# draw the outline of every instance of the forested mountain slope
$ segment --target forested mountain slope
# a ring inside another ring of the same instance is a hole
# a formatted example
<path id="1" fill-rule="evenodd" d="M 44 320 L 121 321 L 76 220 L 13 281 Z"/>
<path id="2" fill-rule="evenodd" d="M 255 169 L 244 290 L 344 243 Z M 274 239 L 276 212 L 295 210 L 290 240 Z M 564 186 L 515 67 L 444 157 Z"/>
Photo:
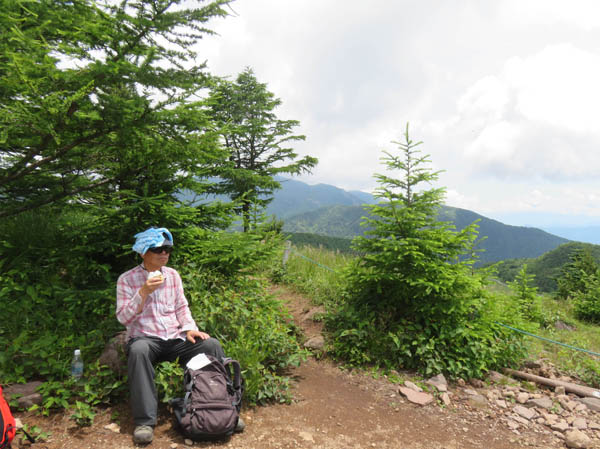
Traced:
<path id="1" fill-rule="evenodd" d="M 512 226 L 490 219 L 468 210 L 444 206 L 439 215 L 440 220 L 453 222 L 458 230 L 479 219 L 479 242 L 476 247 L 483 250 L 479 256 L 481 263 L 493 262 L 507 259 L 526 258 L 535 258 L 569 241 L 535 228 Z M 288 232 L 301 233 L 309 233 L 339 237 L 351 238 L 362 233 L 365 229 L 360 226 L 361 218 L 367 214 L 363 206 L 348 206 L 336 205 L 292 216 L 285 219 L 284 230 Z"/>

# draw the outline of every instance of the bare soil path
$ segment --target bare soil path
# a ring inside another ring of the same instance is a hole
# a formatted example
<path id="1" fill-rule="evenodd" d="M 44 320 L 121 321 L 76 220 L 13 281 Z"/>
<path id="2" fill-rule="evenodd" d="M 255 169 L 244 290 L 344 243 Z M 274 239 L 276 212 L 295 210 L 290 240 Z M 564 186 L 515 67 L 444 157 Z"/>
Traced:
<path id="1" fill-rule="evenodd" d="M 552 435 L 537 433 L 533 431 L 514 433 L 492 413 L 483 409 L 473 409 L 458 402 L 448 407 L 433 403 L 423 407 L 409 403 L 398 392 L 398 387 L 383 377 L 377 379 L 366 373 L 343 370 L 327 359 L 310 358 L 293 372 L 293 401 L 289 406 L 284 404 L 244 409 L 242 415 L 246 422 L 246 430 L 226 441 L 215 443 L 194 443 L 192 447 L 241 449 L 304 448 L 344 449 L 391 448 L 418 449 L 513 449 L 527 447 L 545 449 L 564 447 L 564 443 L 557 441 Z M 42 417 L 29 413 L 16 414 L 24 424 L 37 426 L 52 434 L 47 441 L 30 445 L 34 449 L 48 449 L 71 448 L 77 449 L 134 448 L 131 437 L 133 431 L 127 403 L 102 412 L 91 427 L 79 428 L 69 418 L 67 414 Z M 284 302 L 307 337 L 315 335 L 320 331 L 320 324 L 305 317 L 312 306 L 309 300 L 279 285 L 271 291 Z M 186 448 L 186 443 L 174 428 L 170 415 L 166 409 L 160 411 L 160 421 L 155 431 L 155 439 L 148 447 L 154 449 Z"/>

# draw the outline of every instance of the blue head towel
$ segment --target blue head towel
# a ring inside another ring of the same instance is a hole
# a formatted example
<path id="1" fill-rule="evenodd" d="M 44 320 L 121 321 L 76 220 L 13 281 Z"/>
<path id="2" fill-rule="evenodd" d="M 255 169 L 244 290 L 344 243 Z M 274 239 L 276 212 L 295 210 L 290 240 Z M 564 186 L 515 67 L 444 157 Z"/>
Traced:
<path id="1" fill-rule="evenodd" d="M 132 248 L 135 251 L 142 255 L 146 253 L 149 248 L 161 245 L 165 239 L 170 240 L 173 244 L 173 238 L 171 234 L 168 229 L 164 228 L 150 228 L 135 235 L 136 240 Z"/>

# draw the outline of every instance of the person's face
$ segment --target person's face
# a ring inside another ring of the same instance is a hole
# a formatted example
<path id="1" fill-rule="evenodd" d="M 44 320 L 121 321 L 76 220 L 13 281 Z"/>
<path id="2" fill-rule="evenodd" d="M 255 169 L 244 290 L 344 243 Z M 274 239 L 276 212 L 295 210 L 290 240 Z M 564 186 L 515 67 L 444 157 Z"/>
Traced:
<path id="1" fill-rule="evenodd" d="M 148 270 L 153 271 L 158 269 L 166 265 L 169 259 L 170 253 L 172 249 L 172 246 L 160 246 L 162 247 L 152 248 L 148 249 L 142 257 L 145 266 Z"/>

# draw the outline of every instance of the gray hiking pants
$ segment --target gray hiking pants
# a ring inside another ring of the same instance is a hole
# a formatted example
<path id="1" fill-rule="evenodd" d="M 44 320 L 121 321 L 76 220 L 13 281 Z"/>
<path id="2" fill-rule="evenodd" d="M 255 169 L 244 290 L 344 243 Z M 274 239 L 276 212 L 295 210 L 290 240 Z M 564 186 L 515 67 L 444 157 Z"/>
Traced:
<path id="1" fill-rule="evenodd" d="M 205 353 L 220 359 L 226 356 L 218 340 L 211 338 L 204 340 L 197 338 L 195 343 L 178 339 L 166 341 L 156 337 L 136 337 L 129 340 L 128 345 L 128 375 L 132 413 L 135 426 L 146 425 L 155 426 L 157 421 L 157 394 L 154 379 L 155 375 L 154 364 L 163 361 L 174 361 L 179 357 L 180 364 L 185 365 L 191 358 L 200 353 Z"/>

